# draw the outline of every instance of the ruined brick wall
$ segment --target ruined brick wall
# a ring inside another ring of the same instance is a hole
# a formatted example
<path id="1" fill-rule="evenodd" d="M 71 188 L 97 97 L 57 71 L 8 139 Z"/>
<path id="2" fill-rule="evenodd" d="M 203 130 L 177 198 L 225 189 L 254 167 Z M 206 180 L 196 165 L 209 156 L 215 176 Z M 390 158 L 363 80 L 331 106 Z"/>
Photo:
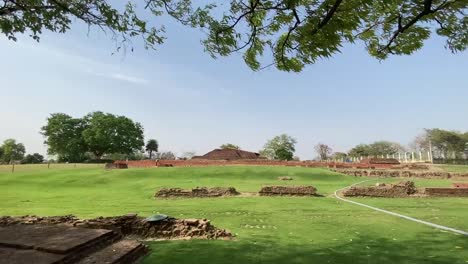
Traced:
<path id="1" fill-rule="evenodd" d="M 385 197 L 390 198 L 403 197 L 407 197 L 417 192 L 414 182 L 409 181 L 405 181 L 394 185 L 392 184 L 388 185 L 370 186 L 362 186 L 364 187 L 358 186 L 352 187 L 343 191 L 343 195 L 347 197 Z"/>
<path id="2" fill-rule="evenodd" d="M 432 187 L 430 188 L 424 188 L 424 194 L 428 196 L 441 197 L 468 197 L 468 188 L 446 188 L 436 187 Z"/>
<path id="3" fill-rule="evenodd" d="M 316 193 L 317 189 L 315 187 L 311 186 L 263 186 L 259 192 L 260 196 L 273 196 L 277 195 L 282 196 L 311 196 L 316 195 Z"/>
<path id="4" fill-rule="evenodd" d="M 398 170 L 375 170 L 353 169 L 329 169 L 335 172 L 352 176 L 363 177 L 367 176 L 372 177 L 398 177 L 409 178 L 413 177 L 422 178 L 441 178 L 446 179 L 456 177 L 468 177 L 468 174 L 464 173 L 435 172 L 427 171 L 420 171 Z"/>
<path id="5" fill-rule="evenodd" d="M 155 197 L 163 198 L 178 197 L 185 197 L 189 198 L 202 197 L 210 197 L 233 196 L 241 194 L 235 190 L 237 189 L 231 187 L 216 187 L 210 188 L 202 187 L 198 187 L 190 190 L 186 190 L 179 188 L 163 188 L 155 193 Z"/>

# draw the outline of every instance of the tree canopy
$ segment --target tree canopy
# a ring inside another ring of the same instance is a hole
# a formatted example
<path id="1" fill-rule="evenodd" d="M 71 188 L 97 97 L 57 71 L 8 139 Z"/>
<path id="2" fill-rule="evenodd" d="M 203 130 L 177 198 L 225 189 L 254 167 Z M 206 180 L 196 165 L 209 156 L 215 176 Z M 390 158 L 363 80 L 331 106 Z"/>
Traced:
<path id="1" fill-rule="evenodd" d="M 239 146 L 234 144 L 228 143 L 222 145 L 221 144 L 220 149 L 234 149 L 239 150 L 240 148 Z"/>
<path id="2" fill-rule="evenodd" d="M 44 162 L 44 157 L 38 153 L 33 153 L 35 154 L 29 154 L 24 157 L 21 161 L 22 164 L 38 164 Z"/>
<path id="3" fill-rule="evenodd" d="M 332 152 L 332 148 L 325 144 L 321 143 L 319 143 L 314 147 L 321 161 L 322 160 L 327 160 L 329 156 L 330 156 Z"/>
<path id="4" fill-rule="evenodd" d="M 432 146 L 433 153 L 437 157 L 442 157 L 447 158 L 450 156 L 454 158 L 459 158 L 464 152 L 468 152 L 468 132 L 462 133 L 463 132 L 445 130 L 437 128 L 431 129 L 425 129 L 423 134 L 420 135 L 415 138 L 412 144 L 413 148 L 415 149 L 428 151 Z"/>
<path id="5" fill-rule="evenodd" d="M 5 162 L 11 162 L 23 159 L 24 156 L 26 151 L 25 146 L 21 143 L 17 143 L 15 139 L 6 139 L 0 147 L 2 150 L 2 160 Z"/>
<path id="6" fill-rule="evenodd" d="M 330 57 L 340 52 L 345 45 L 362 42 L 370 55 L 378 59 L 385 59 L 390 55 L 408 55 L 421 48 L 433 33 L 445 39 L 447 49 L 453 52 L 464 51 L 468 45 L 468 20 L 466 14 L 468 7 L 468 0 L 423 0 L 415 1 L 391 0 L 231 0 L 229 5 L 203 4 L 199 1 L 183 0 L 160 0 L 128 1 L 122 7 L 104 0 L 24 0 L 20 1 L 0 0 L 0 30 L 10 39 L 15 40 L 18 33 L 27 33 L 37 41 L 44 30 L 63 33 L 69 30 L 74 20 L 79 20 L 91 27 L 97 27 L 107 32 L 111 32 L 119 47 L 125 47 L 136 37 L 142 38 L 146 48 L 153 48 L 164 41 L 164 25 L 153 26 L 160 16 L 170 16 L 185 25 L 205 29 L 207 34 L 203 41 L 205 48 L 213 57 L 230 55 L 237 52 L 243 52 L 245 63 L 255 71 L 268 66 L 274 66 L 280 70 L 297 72 L 302 70 L 305 65 L 315 63 L 318 59 Z M 147 13 L 151 14 L 148 19 L 143 19 Z"/>
<path id="7" fill-rule="evenodd" d="M 294 155 L 295 149 L 295 145 L 297 142 L 297 140 L 286 134 L 281 135 L 277 136 L 267 142 L 264 147 L 260 152 L 260 156 L 261 155 L 269 159 L 284 160 L 292 160 Z"/>
<path id="8" fill-rule="evenodd" d="M 348 154 L 353 157 L 381 156 L 392 155 L 405 150 L 404 147 L 397 143 L 388 141 L 377 141 L 371 144 L 360 144 L 351 149 Z"/>
<path id="9" fill-rule="evenodd" d="M 83 161 L 86 156 L 87 152 L 92 153 L 98 160 L 105 154 L 121 153 L 129 155 L 141 150 L 144 144 L 143 137 L 143 129 L 141 125 L 124 116 L 116 116 L 112 114 L 100 112 L 93 112 L 82 118 L 73 118 L 65 114 L 57 113 L 50 116 L 47 121 L 47 124 L 41 128 L 41 133 L 46 137 L 45 144 L 47 144 L 49 154 L 57 154 L 62 161 L 71 161 L 76 162 Z"/>
<path id="10" fill-rule="evenodd" d="M 158 141 L 154 139 L 150 139 L 149 141 L 148 139 L 145 149 L 149 154 L 149 159 L 152 159 L 153 155 L 152 157 L 153 152 L 158 152 L 158 146 L 159 148 Z"/>

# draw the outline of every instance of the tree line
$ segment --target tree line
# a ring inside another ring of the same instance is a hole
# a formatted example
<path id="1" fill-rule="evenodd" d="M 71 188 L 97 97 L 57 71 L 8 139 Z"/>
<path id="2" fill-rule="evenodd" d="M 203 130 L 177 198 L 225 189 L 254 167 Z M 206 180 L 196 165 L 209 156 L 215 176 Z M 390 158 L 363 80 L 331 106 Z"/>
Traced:
<path id="1" fill-rule="evenodd" d="M 63 113 L 53 113 L 47 119 L 46 124 L 39 130 L 45 138 L 44 142 L 47 147 L 47 153 L 56 157 L 58 162 L 101 162 L 128 159 L 133 160 L 148 159 L 189 159 L 195 156 L 195 152 L 185 152 L 179 158 L 172 151 L 159 152 L 159 142 L 155 139 L 149 139 L 145 145 L 142 125 L 126 117 L 97 111 L 90 113 L 82 117 L 77 118 Z M 436 128 L 432 129 L 424 129 L 423 133 L 417 136 L 407 148 L 398 143 L 387 141 L 378 141 L 368 144 L 358 144 L 347 152 L 334 152 L 328 144 L 318 143 L 314 148 L 318 160 L 345 160 L 351 157 L 378 157 L 392 155 L 409 151 L 431 152 L 434 158 L 453 159 L 468 158 L 468 132 L 452 131 Z M 297 140 L 286 134 L 281 134 L 267 141 L 259 152 L 261 156 L 273 160 L 300 160 L 295 155 Z M 40 163 L 44 162 L 44 157 L 37 153 L 25 155 L 26 151 L 25 146 L 14 139 L 6 139 L 0 147 L 0 161 L 7 163 L 20 161 L 22 163 Z M 227 143 L 220 146 L 221 149 L 241 149 L 237 144 Z"/>

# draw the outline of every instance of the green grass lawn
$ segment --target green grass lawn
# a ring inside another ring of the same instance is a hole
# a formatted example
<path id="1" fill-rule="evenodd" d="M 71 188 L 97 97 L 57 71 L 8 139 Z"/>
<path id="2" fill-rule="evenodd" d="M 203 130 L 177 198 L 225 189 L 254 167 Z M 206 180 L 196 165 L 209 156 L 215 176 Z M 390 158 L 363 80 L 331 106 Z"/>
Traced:
<path id="1" fill-rule="evenodd" d="M 336 200 L 331 195 L 335 190 L 366 179 L 340 175 L 324 169 L 287 167 L 224 167 L 135 169 L 106 171 L 100 166 L 69 166 L 50 168 L 18 168 L 14 174 L 0 167 L 0 215 L 22 215 L 26 214 L 49 215 L 74 214 L 81 217 L 89 217 L 117 215 L 134 212 L 144 216 L 159 212 L 181 218 L 209 218 L 216 227 L 228 229 L 237 235 L 236 241 L 206 241 L 202 240 L 149 242 L 152 251 L 143 263 L 346 263 L 468 263 L 468 237 L 445 232 Z M 227 198 L 154 200 L 153 195 L 156 190 L 163 187 L 232 186 L 242 192 L 256 192 L 265 184 L 313 184 L 324 197 L 305 198 L 283 197 L 239 197 Z M 359 199 L 366 202 L 431 220 L 458 228 L 468 229 L 467 221 L 468 199 L 421 199 Z M 295 179 L 289 182 L 279 182 L 276 177 L 290 175 Z M 450 185 L 450 181 L 433 181 L 439 186 Z"/>

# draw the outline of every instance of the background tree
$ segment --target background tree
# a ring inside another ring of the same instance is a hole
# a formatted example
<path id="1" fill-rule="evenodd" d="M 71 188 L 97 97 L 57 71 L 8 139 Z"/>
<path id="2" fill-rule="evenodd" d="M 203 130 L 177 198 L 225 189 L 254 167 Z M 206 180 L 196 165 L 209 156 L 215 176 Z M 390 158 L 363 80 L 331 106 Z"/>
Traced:
<path id="1" fill-rule="evenodd" d="M 301 1 L 281 0 L 231 0 L 229 4 L 220 5 L 216 9 L 214 4 L 204 5 L 202 1 L 180 0 L 160 0 L 130 1 L 122 8 L 113 6 L 105 0 L 24 0 L 20 1 L 0 0 L 0 31 L 10 39 L 15 40 L 18 33 L 28 32 L 33 39 L 39 40 L 40 34 L 45 30 L 63 33 L 71 28 L 72 21 L 78 20 L 92 27 L 97 27 L 111 34 L 118 44 L 118 49 L 136 37 L 142 38 L 146 48 L 153 48 L 164 40 L 162 27 L 154 27 L 141 18 L 150 13 L 154 16 L 168 15 L 185 25 L 207 29 L 208 35 L 204 41 L 205 48 L 213 57 L 226 56 L 239 51 L 244 51 L 244 60 L 254 71 L 271 65 L 286 71 L 301 71 L 305 65 L 315 63 L 318 59 L 330 57 L 340 52 L 341 47 L 362 42 L 370 55 L 379 59 L 384 59 L 391 55 L 406 55 L 411 54 L 421 48 L 426 40 L 434 33 L 446 40 L 446 47 L 453 52 L 466 50 L 468 40 L 466 16 L 468 5 L 467 0 L 423 0 L 419 1 L 355 0 L 350 1 L 334 0 Z M 141 3 L 140 9 L 136 7 L 136 3 Z M 262 66 L 262 59 L 267 61 Z"/>
<path id="2" fill-rule="evenodd" d="M 332 159 L 341 161 L 345 161 L 348 155 L 348 154 L 341 152 L 335 152 L 331 157 Z"/>
<path id="3" fill-rule="evenodd" d="M 260 152 L 261 155 L 269 159 L 288 160 L 292 160 L 295 150 L 295 145 L 297 142 L 297 140 L 286 134 L 284 134 L 275 137 L 267 142 L 264 147 Z"/>
<path id="4" fill-rule="evenodd" d="M 220 149 L 234 149 L 238 150 L 241 148 L 237 145 L 236 145 L 229 143 L 227 143 L 222 145 L 221 144 Z"/>
<path id="5" fill-rule="evenodd" d="M 157 158 L 163 160 L 174 160 L 176 159 L 176 155 L 172 152 L 171 151 L 168 151 L 164 152 L 158 153 Z"/>
<path id="6" fill-rule="evenodd" d="M 2 146 L 0 146 L 0 161 L 3 161 L 3 156 L 4 152 Z"/>
<path id="7" fill-rule="evenodd" d="M 440 156 L 446 158 L 450 156 L 454 158 L 459 158 L 463 153 L 465 149 L 467 141 L 466 140 L 464 134 L 456 131 L 449 131 L 436 128 L 434 129 L 427 129 L 425 130 L 427 134 L 427 139 L 431 142 L 433 149 L 436 154 L 436 156 Z"/>
<path id="8" fill-rule="evenodd" d="M 84 117 L 86 128 L 82 133 L 84 141 L 86 144 L 89 151 L 92 152 L 98 160 L 105 154 L 115 153 L 130 154 L 140 150 L 144 146 L 143 135 L 143 129 L 141 125 L 124 116 L 116 116 L 112 114 L 100 112 L 93 112 Z"/>
<path id="9" fill-rule="evenodd" d="M 82 135 L 84 130 L 86 129 L 86 124 L 82 118 L 75 118 L 63 113 L 53 113 L 47 120 L 47 124 L 41 128 L 41 134 L 47 139 L 43 142 L 48 146 L 48 154 L 54 155 L 58 155 L 59 161 L 70 162 L 81 162 L 86 159 L 86 152 L 89 151 Z"/>
<path id="10" fill-rule="evenodd" d="M 0 147 L 3 151 L 3 161 L 6 162 L 11 163 L 11 162 L 23 159 L 25 152 L 25 146 L 21 143 L 17 143 L 15 139 L 7 139 L 2 143 L 4 144 Z"/>
<path id="11" fill-rule="evenodd" d="M 405 149 L 399 144 L 394 142 L 386 141 L 377 141 L 369 145 L 369 149 L 370 155 L 375 157 L 382 156 L 391 155 L 395 154 L 399 152 L 405 151 Z"/>
<path id="12" fill-rule="evenodd" d="M 332 149 L 328 145 L 321 143 L 319 143 L 314 147 L 316 151 L 320 158 L 320 160 L 327 160 L 331 153 L 332 153 Z"/>
<path id="13" fill-rule="evenodd" d="M 368 144 L 359 144 L 353 148 L 348 152 L 349 156 L 354 157 L 366 157 L 371 155 L 371 150 Z"/>
<path id="14" fill-rule="evenodd" d="M 149 139 L 146 145 L 145 151 L 149 153 L 149 159 L 152 159 L 152 156 L 153 152 L 158 152 L 158 148 L 159 146 L 157 140 L 153 139 Z"/>
<path id="15" fill-rule="evenodd" d="M 44 157 L 38 153 L 34 153 L 34 154 L 31 155 L 31 154 L 26 155 L 21 161 L 22 164 L 36 164 L 43 163 L 44 161 Z"/>

